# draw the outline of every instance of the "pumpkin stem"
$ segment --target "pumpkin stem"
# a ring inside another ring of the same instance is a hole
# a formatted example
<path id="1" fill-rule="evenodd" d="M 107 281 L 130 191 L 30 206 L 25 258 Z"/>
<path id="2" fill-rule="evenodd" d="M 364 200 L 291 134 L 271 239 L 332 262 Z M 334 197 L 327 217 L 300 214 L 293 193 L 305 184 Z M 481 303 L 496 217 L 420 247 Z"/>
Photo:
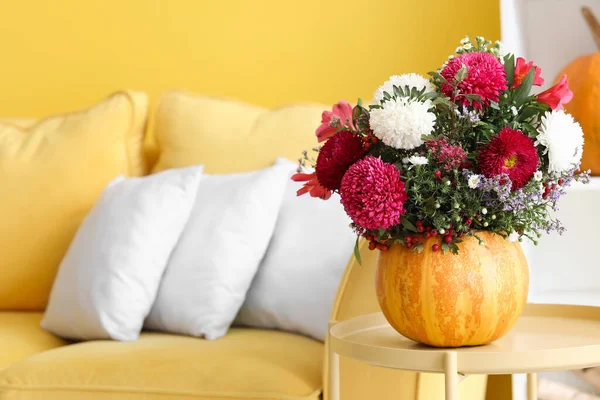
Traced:
<path id="1" fill-rule="evenodd" d="M 600 24 L 590 8 L 584 6 L 581 10 L 582 14 L 588 25 L 592 33 L 598 49 L 600 49 Z"/>

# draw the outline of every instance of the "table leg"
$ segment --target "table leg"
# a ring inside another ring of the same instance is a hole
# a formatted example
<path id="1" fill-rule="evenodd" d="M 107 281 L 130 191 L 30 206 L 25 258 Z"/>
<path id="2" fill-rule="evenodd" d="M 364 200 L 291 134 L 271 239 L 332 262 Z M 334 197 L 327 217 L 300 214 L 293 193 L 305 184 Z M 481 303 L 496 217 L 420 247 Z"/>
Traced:
<path id="1" fill-rule="evenodd" d="M 538 399 L 537 394 L 537 374 L 535 373 L 528 373 L 527 376 L 527 400 L 536 400 Z"/>
<path id="2" fill-rule="evenodd" d="M 459 379 L 457 367 L 457 353 L 453 351 L 446 353 L 444 363 L 445 385 L 445 400 L 458 400 L 458 387 Z"/>
<path id="3" fill-rule="evenodd" d="M 329 400 L 340 400 L 340 393 L 339 370 L 339 355 L 331 350 L 329 352 Z"/>

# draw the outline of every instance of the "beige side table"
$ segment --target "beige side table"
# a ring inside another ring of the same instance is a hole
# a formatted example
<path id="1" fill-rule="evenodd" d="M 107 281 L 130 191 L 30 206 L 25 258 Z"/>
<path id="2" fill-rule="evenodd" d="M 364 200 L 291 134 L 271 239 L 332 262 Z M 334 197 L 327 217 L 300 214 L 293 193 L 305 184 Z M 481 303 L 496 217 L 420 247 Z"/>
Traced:
<path id="1" fill-rule="evenodd" d="M 538 304 L 528 304 L 523 314 L 512 329 L 506 336 L 491 344 L 483 346 L 452 349 L 433 348 L 413 342 L 396 332 L 389 324 L 381 313 L 371 314 L 332 324 L 329 331 L 330 371 L 329 389 L 331 400 L 340 400 L 339 389 L 339 355 L 376 366 L 421 372 L 445 374 L 445 400 L 458 400 L 458 382 L 469 374 L 504 374 L 527 373 L 527 400 L 537 400 L 537 372 L 577 369 L 600 366 L 600 307 Z"/>

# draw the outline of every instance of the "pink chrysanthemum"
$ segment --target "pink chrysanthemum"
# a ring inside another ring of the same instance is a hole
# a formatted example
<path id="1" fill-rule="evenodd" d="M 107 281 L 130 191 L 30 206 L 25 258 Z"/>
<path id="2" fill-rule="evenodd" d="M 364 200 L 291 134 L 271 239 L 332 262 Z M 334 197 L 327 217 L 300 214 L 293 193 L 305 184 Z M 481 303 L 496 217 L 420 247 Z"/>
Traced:
<path id="1" fill-rule="evenodd" d="M 490 101 L 498 102 L 500 92 L 507 89 L 506 73 L 504 67 L 494 55 L 482 52 L 472 52 L 460 55 L 448 62 L 447 66 L 441 71 L 441 75 L 449 82 L 453 82 L 456 74 L 464 64 L 467 67 L 468 73 L 465 79 L 457 85 L 461 94 L 478 94 L 481 98 L 483 103 L 473 102 L 473 107 L 481 109 L 483 105 L 489 106 Z M 462 95 L 454 99 L 453 93 L 453 89 L 451 85 L 443 83 L 440 88 L 443 93 L 458 103 L 464 105 L 471 105 L 470 101 Z"/>
<path id="2" fill-rule="evenodd" d="M 400 216 L 405 213 L 404 203 L 408 198 L 403 180 L 401 181 L 400 174 L 394 165 L 385 163 L 379 158 L 367 156 L 350 167 L 344 176 L 340 188 L 341 201 L 346 212 L 356 224 L 367 229 L 374 230 L 382 228 L 386 229 L 400 222 Z"/>
<path id="3" fill-rule="evenodd" d="M 490 178 L 502 174 L 507 174 L 512 182 L 512 191 L 518 190 L 528 183 L 536 171 L 539 159 L 533 140 L 520 131 L 505 127 L 485 146 L 481 150 L 478 159 L 479 167 L 484 176 Z"/>
<path id="4" fill-rule="evenodd" d="M 459 146 L 450 145 L 445 138 L 434 140 L 426 142 L 426 147 L 431 151 L 437 162 L 439 164 L 447 171 L 454 169 L 457 169 L 464 164 L 467 158 L 467 153 Z"/>
<path id="5" fill-rule="evenodd" d="M 316 175 L 320 184 L 324 187 L 330 190 L 338 190 L 344 175 L 350 166 L 365 155 L 366 150 L 363 146 L 363 139 L 349 131 L 341 131 L 330 138 L 321 149 L 318 156 L 316 164 Z"/>

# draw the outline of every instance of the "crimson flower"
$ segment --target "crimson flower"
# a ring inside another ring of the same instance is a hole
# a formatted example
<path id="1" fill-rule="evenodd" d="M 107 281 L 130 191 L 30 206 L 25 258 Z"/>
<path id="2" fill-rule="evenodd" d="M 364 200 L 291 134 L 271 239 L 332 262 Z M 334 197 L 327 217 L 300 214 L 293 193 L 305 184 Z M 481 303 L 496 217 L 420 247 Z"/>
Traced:
<path id="1" fill-rule="evenodd" d="M 324 187 L 330 190 L 338 190 L 342 179 L 348 168 L 366 154 L 366 150 L 363 146 L 363 140 L 358 136 L 349 131 L 341 131 L 329 139 L 321 149 L 318 156 L 316 164 L 316 175 L 320 184 Z"/>
<path id="2" fill-rule="evenodd" d="M 321 124 L 315 132 L 319 142 L 325 141 L 335 134 L 341 126 L 353 130 L 354 128 L 352 118 L 352 106 L 346 101 L 340 101 L 332 107 L 332 111 L 323 111 Z"/>
<path id="3" fill-rule="evenodd" d="M 536 171 L 539 159 L 533 140 L 520 131 L 506 127 L 501 130 L 499 134 L 492 138 L 490 142 L 481 149 L 478 159 L 479 168 L 484 175 L 489 178 L 502 174 L 507 174 L 512 183 L 511 191 L 515 191 L 526 185 Z"/>
<path id="4" fill-rule="evenodd" d="M 513 81 L 512 88 L 515 89 L 520 86 L 532 67 L 535 68 L 534 72 L 534 76 L 533 85 L 540 86 L 544 84 L 544 79 L 540 76 L 541 72 L 541 68 L 533 64 L 533 62 L 526 63 L 525 59 L 519 56 L 516 61 Z"/>
<path id="5" fill-rule="evenodd" d="M 399 171 L 394 165 L 385 163 L 379 158 L 367 156 L 350 167 L 344 176 L 340 188 L 341 202 L 346 212 L 355 223 L 363 228 L 373 230 L 386 229 L 400 222 L 401 215 L 406 212 L 403 206 L 408 197 L 405 188 L 405 184 L 401 179 Z"/>
<path id="6" fill-rule="evenodd" d="M 305 173 L 298 173 L 293 175 L 291 180 L 298 182 L 307 182 L 297 192 L 297 197 L 307 193 L 312 197 L 317 197 L 326 200 L 331 197 L 332 191 L 322 186 L 317 179 L 316 172 L 314 172 L 309 174 Z"/>
<path id="7" fill-rule="evenodd" d="M 507 89 L 506 73 L 503 65 L 499 62 L 497 58 L 491 54 L 482 52 L 470 52 L 458 56 L 448 62 L 447 66 L 442 69 L 441 74 L 448 82 L 452 83 L 455 79 L 456 73 L 461 69 L 463 65 L 467 67 L 467 75 L 458 85 L 458 90 L 461 95 L 470 94 L 475 94 L 481 96 L 482 102 L 473 102 L 474 107 L 480 109 L 485 105 L 488 106 L 491 101 L 497 102 L 499 98 L 500 92 Z M 440 85 L 441 92 L 461 105 L 471 105 L 470 100 L 463 96 L 455 97 L 453 87 L 445 82 Z"/>
<path id="8" fill-rule="evenodd" d="M 456 146 L 449 144 L 445 137 L 441 139 L 428 141 L 424 144 L 426 144 L 427 149 L 431 150 L 433 155 L 438 163 L 447 171 L 459 168 L 467 161 L 467 153 L 460 146 Z"/>
<path id="9" fill-rule="evenodd" d="M 545 91 L 542 92 L 537 95 L 537 101 L 545 103 L 549 105 L 554 111 L 556 109 L 561 110 L 565 109 L 563 105 L 571 101 L 573 97 L 573 92 L 568 88 L 568 84 L 566 75 L 563 75 L 558 83 Z"/>

